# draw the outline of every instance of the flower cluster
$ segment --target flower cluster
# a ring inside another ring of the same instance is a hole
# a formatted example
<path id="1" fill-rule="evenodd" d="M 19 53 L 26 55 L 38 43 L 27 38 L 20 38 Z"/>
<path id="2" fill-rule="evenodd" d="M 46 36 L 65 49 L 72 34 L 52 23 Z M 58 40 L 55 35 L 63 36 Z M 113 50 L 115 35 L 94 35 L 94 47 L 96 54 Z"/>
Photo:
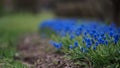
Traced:
<path id="1" fill-rule="evenodd" d="M 56 49 L 62 52 L 71 59 L 81 61 L 77 59 L 79 59 L 84 60 L 89 62 L 90 60 L 90 64 L 92 64 L 93 67 L 91 68 L 106 68 L 113 67 L 111 68 L 120 67 L 120 62 L 117 61 L 120 61 L 119 57 L 120 55 L 120 28 L 116 27 L 116 25 L 114 23 L 109 25 L 104 22 L 88 20 L 84 20 L 70 19 L 52 19 L 50 20 L 44 21 L 42 24 L 41 22 L 40 29 L 44 30 L 42 29 L 48 28 L 48 31 L 54 32 L 56 33 L 52 35 L 52 40 L 50 42 Z M 92 65 L 88 65 L 90 66 Z"/>
<path id="2" fill-rule="evenodd" d="M 69 39 L 71 42 L 67 44 L 67 45 L 63 43 L 64 41 L 62 43 L 62 39 L 61 41 L 53 42 L 53 41 L 50 43 L 58 49 L 60 49 L 66 45 L 67 47 L 67 48 L 71 49 L 79 47 L 83 52 L 84 52 L 89 49 L 91 49 L 96 50 L 99 45 L 103 45 L 108 46 L 110 44 L 118 44 L 118 42 L 120 39 L 120 28 L 116 28 L 116 25 L 115 24 L 107 25 L 105 23 L 94 21 L 83 21 L 85 20 L 79 21 L 75 19 L 57 19 L 53 20 L 48 20 L 43 22 L 40 27 L 43 29 L 43 28 L 47 28 L 46 27 L 51 29 L 62 38 L 62 37 L 66 37 L 68 38 L 69 36 Z"/>
<path id="3" fill-rule="evenodd" d="M 67 32 L 71 33 L 69 32 L 72 31 L 72 30 L 76 24 L 78 20 L 76 19 L 49 19 L 51 20 L 42 21 L 44 22 L 40 23 L 39 28 L 42 29 L 48 28 L 48 29 L 52 30 L 57 34 L 63 36 L 65 36 Z"/>

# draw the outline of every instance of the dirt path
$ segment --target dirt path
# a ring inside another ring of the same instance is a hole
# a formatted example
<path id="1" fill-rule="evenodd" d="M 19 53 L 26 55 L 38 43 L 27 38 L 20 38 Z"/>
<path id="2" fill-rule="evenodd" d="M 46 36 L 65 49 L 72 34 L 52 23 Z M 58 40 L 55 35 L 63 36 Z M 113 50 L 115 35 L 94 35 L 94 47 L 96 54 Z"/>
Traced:
<path id="1" fill-rule="evenodd" d="M 55 48 L 50 45 L 49 44 L 49 39 L 42 38 L 42 40 L 39 35 L 40 34 L 28 34 L 30 35 L 26 35 L 21 38 L 18 45 L 18 49 L 17 47 L 19 53 L 16 55 L 16 59 L 18 59 L 22 61 L 23 61 L 23 63 L 27 65 L 31 68 L 80 68 L 80 66 L 77 66 L 73 65 L 73 63 L 69 60 L 64 59 L 63 55 L 61 54 L 56 53 L 56 52 Z"/>

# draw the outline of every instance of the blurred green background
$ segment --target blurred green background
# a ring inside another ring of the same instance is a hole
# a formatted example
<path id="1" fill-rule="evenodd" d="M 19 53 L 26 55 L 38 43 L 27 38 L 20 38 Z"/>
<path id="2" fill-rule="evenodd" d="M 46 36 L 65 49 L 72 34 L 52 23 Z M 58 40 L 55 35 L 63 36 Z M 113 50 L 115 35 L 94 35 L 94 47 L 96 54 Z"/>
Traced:
<path id="1" fill-rule="evenodd" d="M 0 17 L 0 65 L 1 63 L 0 67 L 6 68 L 11 67 L 9 68 L 14 68 L 14 66 L 16 66 L 15 68 L 19 68 L 23 67 L 21 68 L 27 67 L 25 66 L 18 61 L 14 60 L 14 57 L 17 52 L 16 50 L 16 46 L 18 42 L 19 38 L 18 40 L 18 37 L 24 35 L 26 33 L 30 33 L 37 32 L 38 30 L 38 26 L 40 23 L 42 21 L 49 18 L 53 18 L 54 16 L 52 12 L 42 12 L 41 14 L 33 15 L 35 14 L 27 13 L 18 13 L 7 15 Z M 6 63 L 4 64 L 2 66 L 2 63 Z"/>

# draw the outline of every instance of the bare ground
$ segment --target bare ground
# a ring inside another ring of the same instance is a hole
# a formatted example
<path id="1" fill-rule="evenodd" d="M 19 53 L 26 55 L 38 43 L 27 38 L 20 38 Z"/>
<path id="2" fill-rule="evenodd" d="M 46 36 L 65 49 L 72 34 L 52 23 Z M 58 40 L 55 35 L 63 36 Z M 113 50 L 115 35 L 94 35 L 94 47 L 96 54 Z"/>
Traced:
<path id="1" fill-rule="evenodd" d="M 16 54 L 15 59 L 20 60 L 30 68 L 83 68 L 79 65 L 75 65 L 71 60 L 68 60 L 64 58 L 64 54 L 62 54 L 56 53 L 56 49 L 51 45 L 49 45 L 49 39 L 44 38 L 40 38 L 40 35 L 35 33 L 33 34 L 24 35 L 24 36 L 20 38 L 17 49 L 18 49 L 18 53 Z"/>

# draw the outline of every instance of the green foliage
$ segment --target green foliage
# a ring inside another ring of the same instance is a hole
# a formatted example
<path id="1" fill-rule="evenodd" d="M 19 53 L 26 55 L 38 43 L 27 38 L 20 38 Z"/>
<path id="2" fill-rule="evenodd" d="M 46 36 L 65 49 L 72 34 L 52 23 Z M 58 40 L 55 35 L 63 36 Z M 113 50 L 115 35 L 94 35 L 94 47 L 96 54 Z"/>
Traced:
<path id="1" fill-rule="evenodd" d="M 84 65 L 94 68 L 92 67 L 97 68 L 119 68 L 120 66 L 120 41 L 117 45 L 110 43 L 108 44 L 110 45 L 99 45 L 97 48 L 97 50 L 89 49 L 88 48 L 87 52 L 83 52 L 82 53 L 81 48 L 86 46 L 84 45 L 86 44 L 82 43 L 82 39 L 79 35 L 79 37 L 75 37 L 75 39 L 71 40 L 70 40 L 69 36 L 63 37 L 59 37 L 53 36 L 52 38 L 57 42 L 62 42 L 62 44 L 63 44 L 61 49 L 59 50 L 67 55 L 65 56 L 70 59 L 75 61 L 76 62 L 74 63 L 79 62 L 80 66 L 81 64 L 81 60 L 82 62 L 86 62 L 86 64 Z M 79 44 L 80 45 L 76 48 L 71 49 L 70 50 L 69 45 L 73 44 L 71 45 L 74 45 L 74 42 L 77 40 Z"/>
<path id="2" fill-rule="evenodd" d="M 14 61 L 13 59 L 5 58 L 1 59 L 0 60 L 0 67 L 3 68 L 29 68 L 23 64 L 22 63 L 18 61 Z"/>

